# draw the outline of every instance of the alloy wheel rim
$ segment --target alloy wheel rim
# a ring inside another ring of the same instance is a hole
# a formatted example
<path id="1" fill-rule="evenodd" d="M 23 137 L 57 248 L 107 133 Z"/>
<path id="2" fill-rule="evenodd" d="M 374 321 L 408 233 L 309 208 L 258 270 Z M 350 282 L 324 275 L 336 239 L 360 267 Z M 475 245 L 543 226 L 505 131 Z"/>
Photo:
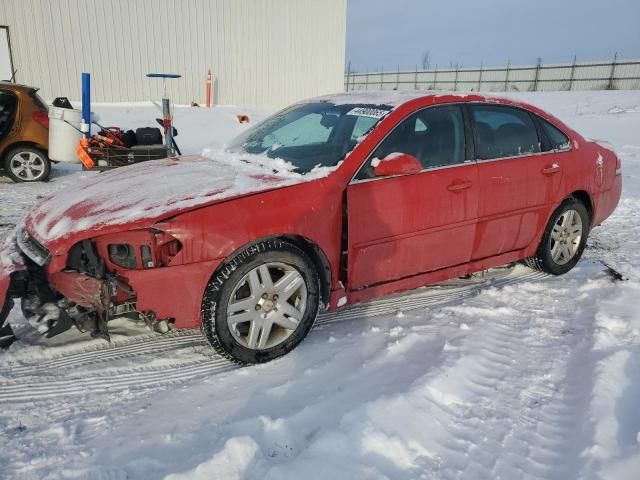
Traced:
<path id="1" fill-rule="evenodd" d="M 550 243 L 550 250 L 551 256 L 554 262 L 559 265 L 564 265 L 574 258 L 579 248 L 582 237 L 582 218 L 576 210 L 570 209 L 561 214 L 555 223 L 551 232 Z"/>
<path id="2" fill-rule="evenodd" d="M 307 303 L 307 287 L 302 275 L 295 267 L 282 263 L 272 262 L 258 266 L 245 275 L 235 286 L 230 296 L 227 308 L 227 320 L 229 329 L 237 342 L 244 347 L 256 350 L 263 350 L 275 347 L 289 338 L 296 330 L 305 314 Z"/>
<path id="3" fill-rule="evenodd" d="M 19 178 L 26 181 L 33 181 L 39 179 L 44 174 L 46 167 L 44 159 L 39 155 L 33 152 L 20 152 L 13 156 L 10 161 L 10 168 L 12 173 Z"/>

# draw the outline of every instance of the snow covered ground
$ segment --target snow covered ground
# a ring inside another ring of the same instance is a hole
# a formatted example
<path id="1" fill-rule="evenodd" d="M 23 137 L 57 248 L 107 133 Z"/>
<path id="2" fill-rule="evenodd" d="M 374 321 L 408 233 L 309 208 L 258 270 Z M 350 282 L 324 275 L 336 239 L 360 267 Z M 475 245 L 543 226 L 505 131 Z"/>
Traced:
<path id="1" fill-rule="evenodd" d="M 117 326 L 112 345 L 71 332 L 51 340 L 42 340 L 14 309 L 10 318 L 22 340 L 0 354 L 0 478 L 182 479 L 329 479 L 639 479 L 640 475 L 640 105 L 640 92 L 560 92 L 511 95 L 547 109 L 587 136 L 612 142 L 623 161 L 624 196 L 615 214 L 592 233 L 585 255 L 576 269 L 561 278 L 548 277 L 518 266 L 354 307 L 342 313 L 322 316 L 308 338 L 292 354 L 266 365 L 238 369 L 215 357 L 196 330 L 160 336 L 123 322 Z M 243 127 L 231 122 L 237 110 L 230 107 L 213 111 L 186 109 L 175 116 L 182 150 L 194 152 L 212 141 L 220 142 Z M 0 181 L 0 240 L 40 195 L 68 186 L 91 173 L 56 166 L 53 181 L 43 185 L 17 185 Z M 97 108 L 105 123 L 148 124 L 154 110 L 116 106 Z M 601 261 L 618 269 L 629 280 L 613 281 Z"/>

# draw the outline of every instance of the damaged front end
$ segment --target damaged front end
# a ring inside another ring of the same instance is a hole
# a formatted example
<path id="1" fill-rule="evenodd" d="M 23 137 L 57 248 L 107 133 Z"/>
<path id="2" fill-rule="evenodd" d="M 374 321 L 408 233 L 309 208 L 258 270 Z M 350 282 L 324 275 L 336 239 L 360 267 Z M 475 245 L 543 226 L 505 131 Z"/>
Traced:
<path id="1" fill-rule="evenodd" d="M 23 275 L 13 271 L 9 272 L 8 269 L 4 269 L 0 265 L 0 348 L 8 348 L 15 340 L 15 335 L 11 327 L 7 322 L 8 316 L 14 305 L 14 298 L 18 296 L 23 289 L 22 284 Z"/>
<path id="2" fill-rule="evenodd" d="M 152 310 L 138 311 L 138 295 L 130 285 L 128 275 L 136 280 L 145 270 L 168 266 L 181 249 L 181 244 L 172 237 L 158 230 L 150 229 L 113 234 L 79 241 L 64 256 L 51 258 L 50 252 L 28 233 L 27 228 L 21 228 L 7 241 L 1 253 L 0 274 L 0 346 L 7 347 L 16 339 L 6 320 L 16 299 L 21 298 L 22 311 L 25 317 L 36 320 L 42 333 L 49 338 L 64 332 L 74 326 L 82 332 L 90 332 L 94 336 L 110 340 L 108 322 L 117 317 L 126 317 L 137 320 L 143 320 L 155 330 L 166 331 L 174 319 L 158 319 L 156 312 Z"/>
<path id="3" fill-rule="evenodd" d="M 24 284 L 26 278 L 25 271 L 26 270 L 25 257 L 18 252 L 16 231 L 7 238 L 5 242 L 0 248 L 0 348 L 5 348 L 11 345 L 15 340 L 15 336 L 11 327 L 7 322 L 8 316 L 14 305 L 14 298 L 21 297 L 25 289 Z"/>

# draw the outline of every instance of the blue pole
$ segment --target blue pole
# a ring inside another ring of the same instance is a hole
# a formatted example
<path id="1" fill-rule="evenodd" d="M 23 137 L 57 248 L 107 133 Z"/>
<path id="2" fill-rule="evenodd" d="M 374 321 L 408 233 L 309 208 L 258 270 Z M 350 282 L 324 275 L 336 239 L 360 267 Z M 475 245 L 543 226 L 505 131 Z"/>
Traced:
<path id="1" fill-rule="evenodd" d="M 86 138 L 90 138 L 91 126 L 91 102 L 90 79 L 90 73 L 82 73 L 82 122 L 83 124 L 81 130 L 83 131 Z"/>

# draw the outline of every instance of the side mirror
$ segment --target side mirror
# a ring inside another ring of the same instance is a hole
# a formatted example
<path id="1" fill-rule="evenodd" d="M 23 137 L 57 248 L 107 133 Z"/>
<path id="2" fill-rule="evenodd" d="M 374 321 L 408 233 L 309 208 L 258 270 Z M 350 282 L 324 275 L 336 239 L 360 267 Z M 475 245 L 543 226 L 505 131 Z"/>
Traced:
<path id="1" fill-rule="evenodd" d="M 374 173 L 376 177 L 390 176 L 415 173 L 422 171 L 422 165 L 419 160 L 410 154 L 400 153 L 392 153 L 381 159 L 382 160 L 376 159 L 371 163 L 374 167 Z"/>

